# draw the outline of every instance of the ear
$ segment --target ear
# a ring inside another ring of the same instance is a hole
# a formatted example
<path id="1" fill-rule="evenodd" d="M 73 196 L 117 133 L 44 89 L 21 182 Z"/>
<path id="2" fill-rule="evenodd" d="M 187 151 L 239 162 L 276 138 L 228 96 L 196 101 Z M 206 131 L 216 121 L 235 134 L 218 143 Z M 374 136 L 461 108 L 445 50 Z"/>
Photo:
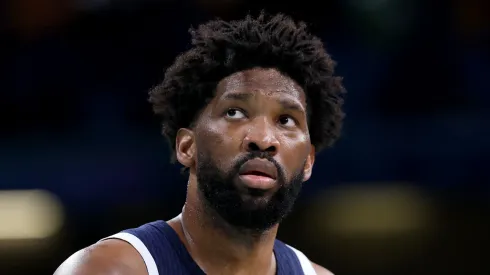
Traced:
<path id="1" fill-rule="evenodd" d="M 186 128 L 182 128 L 178 130 L 176 138 L 176 156 L 178 161 L 184 166 L 190 168 L 195 164 L 196 151 L 195 140 L 195 136 L 193 131 Z"/>
<path id="2" fill-rule="evenodd" d="M 306 160 L 304 169 L 304 173 L 303 182 L 305 182 L 309 180 L 311 176 L 313 167 L 315 161 L 315 157 L 316 151 L 314 146 L 312 145 L 311 144 L 311 148 Z"/>

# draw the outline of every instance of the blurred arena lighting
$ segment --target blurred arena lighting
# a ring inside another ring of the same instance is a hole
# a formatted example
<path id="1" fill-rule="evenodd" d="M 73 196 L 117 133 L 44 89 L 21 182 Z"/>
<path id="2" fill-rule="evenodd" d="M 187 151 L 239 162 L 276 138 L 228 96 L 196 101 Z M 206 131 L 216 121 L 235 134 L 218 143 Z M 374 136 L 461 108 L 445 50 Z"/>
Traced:
<path id="1" fill-rule="evenodd" d="M 64 218 L 62 206 L 58 199 L 52 194 L 46 191 L 40 190 L 9 190 L 7 191 L 0 191 L 0 241 L 31 240 L 39 240 L 49 238 L 55 235 L 60 229 L 63 223 Z"/>
<path id="2" fill-rule="evenodd" d="M 302 242 L 311 252 L 313 257 L 333 259 L 344 268 L 343 273 L 348 274 L 399 274 L 399 266 L 405 266 L 409 265 L 426 253 L 434 242 L 440 223 L 440 218 L 437 211 L 437 200 L 411 184 L 398 182 L 362 182 L 360 183 L 346 183 L 329 188 L 310 201 L 307 210 L 302 216 L 303 222 L 298 224 L 308 224 L 307 228 L 301 228 L 303 235 Z M 356 264 L 352 265 L 353 260 Z"/>
<path id="3" fill-rule="evenodd" d="M 334 235 L 355 236 L 362 236 L 377 235 L 381 236 L 407 234 L 428 229 L 434 221 L 432 214 L 432 205 L 420 190 L 406 184 L 394 183 L 386 184 L 370 184 L 348 185 L 326 192 L 315 205 L 315 215 L 320 227 Z"/>

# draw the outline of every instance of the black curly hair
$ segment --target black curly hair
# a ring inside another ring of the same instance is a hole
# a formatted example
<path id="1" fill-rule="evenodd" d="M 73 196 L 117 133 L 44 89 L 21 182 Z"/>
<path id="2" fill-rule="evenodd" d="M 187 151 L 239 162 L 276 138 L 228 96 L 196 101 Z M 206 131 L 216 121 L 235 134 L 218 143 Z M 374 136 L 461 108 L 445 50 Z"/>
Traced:
<path id="1" fill-rule="evenodd" d="M 217 83 L 224 78 L 236 72 L 258 67 L 265 68 L 274 68 L 296 81 L 306 93 L 308 118 L 311 143 L 315 146 L 317 152 L 332 145 L 339 136 L 344 115 L 341 108 L 343 103 L 342 95 L 344 91 L 341 78 L 333 75 L 335 63 L 325 50 L 322 41 L 308 32 L 305 22 L 296 22 L 284 14 L 270 15 L 263 12 L 256 18 L 249 15 L 244 20 L 227 22 L 222 20 L 214 20 L 190 30 L 192 37 L 192 48 L 176 58 L 175 62 L 166 71 L 163 82 L 149 92 L 149 100 L 152 104 L 154 112 L 162 118 L 162 132 L 168 139 L 174 152 L 177 131 L 181 128 L 191 127 L 200 112 L 214 96 Z M 175 162 L 175 151 L 171 159 Z"/>

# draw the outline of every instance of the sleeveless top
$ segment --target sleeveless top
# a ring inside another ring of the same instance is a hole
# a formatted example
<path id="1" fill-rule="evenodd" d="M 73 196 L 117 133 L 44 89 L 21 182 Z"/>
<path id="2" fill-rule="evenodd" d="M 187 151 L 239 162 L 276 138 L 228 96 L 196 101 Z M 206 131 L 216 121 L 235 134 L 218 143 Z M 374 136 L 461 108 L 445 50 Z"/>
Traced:
<path id="1" fill-rule="evenodd" d="M 125 241 L 130 244 L 139 252 L 147 267 L 148 275 L 206 275 L 193 259 L 175 231 L 164 221 L 160 220 L 143 225 L 137 228 L 129 229 L 108 237 L 101 240 L 112 239 L 119 239 Z M 296 249 L 276 239 L 273 250 L 276 260 L 276 275 L 317 275 L 311 263 L 303 253 Z"/>

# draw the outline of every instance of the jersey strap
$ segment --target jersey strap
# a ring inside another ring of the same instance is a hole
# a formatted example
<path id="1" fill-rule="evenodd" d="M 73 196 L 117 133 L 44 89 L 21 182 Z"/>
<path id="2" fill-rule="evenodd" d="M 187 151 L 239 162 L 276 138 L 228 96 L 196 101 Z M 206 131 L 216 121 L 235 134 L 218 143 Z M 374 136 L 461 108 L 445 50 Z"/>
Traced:
<path id="1" fill-rule="evenodd" d="M 129 233 L 121 232 L 105 238 L 98 242 L 109 239 L 119 239 L 124 241 L 132 245 L 135 250 L 140 254 L 144 261 L 149 275 L 159 275 L 158 269 L 155 261 L 152 255 L 144 243 L 137 237 Z"/>
<path id="2" fill-rule="evenodd" d="M 312 265 L 310 260 L 305 256 L 305 254 L 293 247 L 288 245 L 288 246 L 296 255 L 302 267 L 303 271 L 305 275 L 316 275 L 316 271 L 314 269 L 313 265 Z"/>

